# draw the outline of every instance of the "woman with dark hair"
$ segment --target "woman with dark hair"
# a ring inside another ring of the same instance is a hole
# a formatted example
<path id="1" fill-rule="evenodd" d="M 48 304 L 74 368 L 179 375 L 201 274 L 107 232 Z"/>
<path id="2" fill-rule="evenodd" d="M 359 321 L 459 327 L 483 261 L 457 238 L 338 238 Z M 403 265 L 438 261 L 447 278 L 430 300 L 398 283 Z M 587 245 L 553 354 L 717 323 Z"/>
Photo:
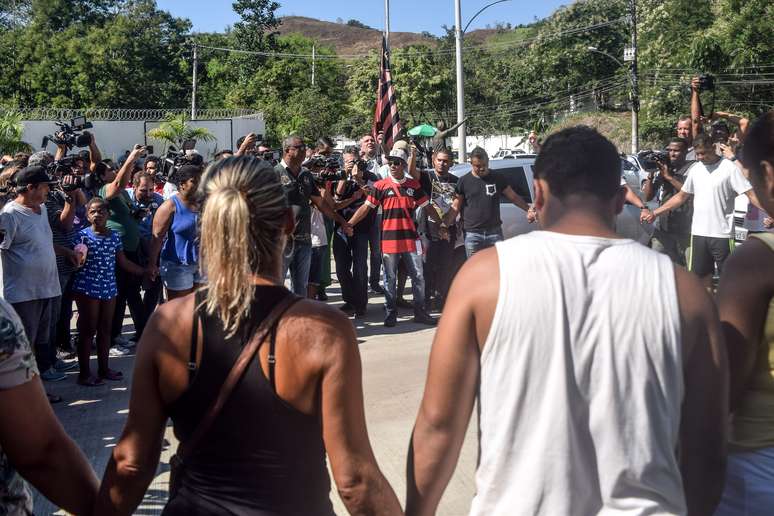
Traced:
<path id="1" fill-rule="evenodd" d="M 352 514 L 402 514 L 397 498 L 378 468 L 369 443 L 364 415 L 360 360 L 354 329 L 341 311 L 321 303 L 295 296 L 282 285 L 282 252 L 294 221 L 278 177 L 269 163 L 247 156 L 235 156 L 212 164 L 202 178 L 201 252 L 208 283 L 197 293 L 162 304 L 153 315 L 139 345 L 127 423 L 106 470 L 95 515 L 130 514 L 141 501 L 158 465 L 167 417 L 171 417 L 175 434 L 181 443 L 174 459 L 170 498 L 162 514 L 191 516 L 207 514 L 293 515 L 332 515 L 326 453 L 341 499 Z"/>
<path id="2" fill-rule="evenodd" d="M 199 242 L 198 237 L 199 201 L 197 197 L 197 190 L 202 170 L 198 165 L 183 165 L 170 178 L 177 188 L 177 193 L 165 201 L 158 209 L 153 219 L 152 234 L 149 252 L 149 261 L 154 267 L 158 266 L 161 278 L 166 289 L 168 299 L 186 296 L 204 282 L 199 265 Z"/>
<path id="3" fill-rule="evenodd" d="M 722 501 L 715 514 L 724 516 L 758 514 L 774 514 L 774 233 L 750 234 L 747 241 L 730 256 L 722 275 L 718 292 L 718 306 L 727 344 L 730 370 L 730 403 L 732 414 L 726 482 Z M 760 203 L 768 213 L 774 213 L 774 111 L 770 111 L 759 118 L 753 125 L 746 138 L 741 159 Z"/>

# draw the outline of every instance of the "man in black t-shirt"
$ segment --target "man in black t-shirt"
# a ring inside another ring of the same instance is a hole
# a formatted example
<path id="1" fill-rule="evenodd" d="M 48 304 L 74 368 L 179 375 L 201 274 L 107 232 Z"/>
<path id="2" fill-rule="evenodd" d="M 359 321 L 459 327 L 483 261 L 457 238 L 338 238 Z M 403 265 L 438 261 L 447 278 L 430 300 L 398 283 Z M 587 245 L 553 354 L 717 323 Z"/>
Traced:
<path id="1" fill-rule="evenodd" d="M 353 235 L 347 236 L 337 224 L 333 238 L 333 251 L 337 275 L 341 288 L 344 304 L 340 309 L 349 314 L 354 313 L 357 317 L 365 316 L 368 300 L 368 267 L 367 263 L 369 238 L 370 231 L 375 222 L 376 212 L 372 209 L 365 218 L 353 227 Z M 367 191 L 379 178 L 374 174 L 361 166 L 357 166 L 358 156 L 358 148 L 347 148 L 343 154 L 344 170 L 349 179 L 337 182 L 336 198 L 339 208 L 338 213 L 345 219 L 349 220 L 365 201 Z"/>
<path id="2" fill-rule="evenodd" d="M 451 208 L 444 218 L 444 222 L 448 225 L 454 221 L 458 213 L 461 213 L 465 238 L 465 250 L 468 258 L 480 250 L 490 247 L 503 238 L 500 215 L 500 195 L 504 196 L 518 207 L 527 212 L 529 208 L 528 204 L 512 189 L 503 176 L 489 170 L 487 153 L 483 148 L 477 147 L 471 152 L 471 172 L 460 178 L 457 184 L 456 195 Z"/>
<path id="3" fill-rule="evenodd" d="M 435 225 L 429 223 L 426 228 L 426 235 L 429 240 L 426 259 L 425 290 L 426 311 L 432 308 L 442 309 L 453 277 L 454 268 L 452 264 L 455 246 L 456 224 L 438 231 Z M 424 191 L 431 193 L 431 205 L 434 209 L 433 219 L 440 222 L 442 218 L 449 210 L 453 201 L 458 178 L 449 172 L 449 168 L 453 161 L 452 153 L 444 147 L 433 154 L 433 170 L 423 171 L 420 182 Z"/>
<path id="4" fill-rule="evenodd" d="M 296 221 L 295 231 L 287 244 L 288 248 L 283 255 L 283 279 L 290 270 L 292 291 L 296 294 L 306 298 L 312 252 L 311 235 L 311 204 L 315 205 L 324 215 L 338 222 L 345 234 L 351 234 L 352 229 L 348 222 L 335 212 L 323 201 L 312 175 L 308 170 L 301 168 L 305 157 L 306 146 L 301 138 L 294 135 L 283 140 L 283 159 L 275 168 L 290 206 L 293 210 Z"/>

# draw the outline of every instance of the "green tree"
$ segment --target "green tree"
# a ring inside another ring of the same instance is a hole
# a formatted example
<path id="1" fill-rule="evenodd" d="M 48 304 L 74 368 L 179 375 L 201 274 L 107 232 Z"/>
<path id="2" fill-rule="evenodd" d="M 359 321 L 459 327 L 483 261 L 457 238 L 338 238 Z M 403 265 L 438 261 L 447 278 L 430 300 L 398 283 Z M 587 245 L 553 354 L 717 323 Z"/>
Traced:
<path id="1" fill-rule="evenodd" d="M 29 144 L 21 140 L 23 132 L 22 116 L 17 113 L 11 112 L 6 112 L 0 115 L 0 155 L 8 154 L 12 155 L 18 152 L 31 152 L 32 148 Z"/>
<path id="2" fill-rule="evenodd" d="M 164 155 L 170 146 L 176 146 L 179 150 L 182 146 L 184 141 L 191 139 L 199 141 L 213 141 L 217 138 L 207 129 L 202 127 L 195 127 L 190 125 L 185 115 L 168 115 L 162 123 L 156 128 L 152 129 L 147 132 L 147 136 L 156 140 L 164 141 L 165 145 Z"/>

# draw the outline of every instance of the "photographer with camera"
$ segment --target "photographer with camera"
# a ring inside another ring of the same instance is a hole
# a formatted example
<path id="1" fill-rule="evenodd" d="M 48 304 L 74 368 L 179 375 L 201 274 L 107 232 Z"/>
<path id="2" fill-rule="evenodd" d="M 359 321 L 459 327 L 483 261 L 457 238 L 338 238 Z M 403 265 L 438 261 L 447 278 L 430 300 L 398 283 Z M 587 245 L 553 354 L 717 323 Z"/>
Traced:
<path id="1" fill-rule="evenodd" d="M 160 159 L 158 156 L 150 155 L 145 158 L 143 166 L 143 171 L 152 181 L 153 187 L 152 191 L 160 196 L 163 196 L 164 185 L 166 181 L 162 179 L 160 175 L 161 169 Z M 134 184 L 134 177 L 132 181 Z"/>
<path id="2" fill-rule="evenodd" d="M 306 146 L 300 136 L 292 135 L 283 140 L 283 159 L 274 169 L 280 180 L 289 204 L 293 211 L 296 221 L 296 227 L 284 253 L 283 278 L 290 272 L 293 293 L 306 298 L 312 252 L 311 237 L 311 205 L 316 206 L 323 214 L 339 223 L 349 237 L 352 233 L 352 226 L 331 208 L 329 204 L 322 199 L 314 178 L 310 171 L 301 167 L 305 159 Z"/>
<path id="3" fill-rule="evenodd" d="M 353 227 L 353 234 L 349 238 L 337 225 L 332 244 L 337 277 L 341 286 L 343 305 L 341 310 L 349 314 L 353 313 L 359 318 L 366 314 L 368 299 L 368 246 L 370 234 L 376 219 L 376 212 L 371 210 L 365 218 Z M 367 162 L 359 157 L 357 147 L 348 147 L 343 153 L 345 179 L 338 182 L 335 193 L 341 216 L 348 220 L 364 203 L 366 197 L 373 186 L 379 179 L 374 173 L 369 171 Z"/>
<path id="4" fill-rule="evenodd" d="M 665 153 L 652 153 L 654 167 L 649 170 L 648 175 L 642 186 L 642 190 L 646 201 L 657 198 L 660 207 L 681 190 L 686 180 L 688 170 L 693 163 L 686 160 L 688 144 L 683 138 L 675 137 L 670 140 Z M 659 218 L 655 223 L 655 230 L 650 243 L 650 247 L 669 256 L 674 263 L 685 266 L 690 242 L 691 220 L 694 212 L 691 200 L 669 213 L 667 217 Z M 643 217 L 647 218 L 648 214 L 643 211 Z"/>
<path id="5" fill-rule="evenodd" d="M 137 160 L 147 151 L 144 146 L 137 144 L 129 154 L 117 174 L 109 169 L 105 170 L 101 179 L 106 183 L 99 189 L 99 196 L 108 201 L 109 213 L 107 227 L 121 236 L 123 253 L 128 260 L 138 266 L 141 262 L 138 252 L 140 243 L 139 223 L 133 215 L 134 204 L 126 190 Z M 127 304 L 134 324 L 135 334 L 133 341 L 137 341 L 141 335 L 147 320 L 140 293 L 141 282 L 137 276 L 130 273 L 121 267 L 116 267 L 117 294 L 113 319 L 111 336 L 116 348 L 110 352 L 116 355 L 127 354 L 134 344 L 130 341 L 121 337 L 124 316 Z"/>

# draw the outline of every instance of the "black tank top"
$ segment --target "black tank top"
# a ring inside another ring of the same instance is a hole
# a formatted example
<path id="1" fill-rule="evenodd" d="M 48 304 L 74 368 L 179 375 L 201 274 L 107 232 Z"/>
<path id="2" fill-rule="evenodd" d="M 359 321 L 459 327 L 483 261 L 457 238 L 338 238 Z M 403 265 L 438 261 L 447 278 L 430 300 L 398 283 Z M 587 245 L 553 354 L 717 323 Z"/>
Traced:
<path id="1" fill-rule="evenodd" d="M 208 514 L 249 515 L 334 515 L 329 496 L 330 484 L 319 416 L 305 415 L 278 397 L 262 370 L 257 353 L 241 382 L 237 385 L 215 421 L 196 448 L 191 450 L 179 480 L 179 488 L 162 513 L 166 516 L 191 516 Z M 218 316 L 208 316 L 202 308 L 198 311 L 202 322 L 203 346 L 200 366 L 187 390 L 168 407 L 176 436 L 182 443 L 190 438 L 207 410 L 213 402 L 239 354 L 260 323 L 277 303 L 290 293 L 284 287 L 257 286 L 249 317 L 234 337 L 227 338 Z M 282 353 L 277 353 L 277 362 L 282 363 Z M 202 299 L 197 294 L 197 307 Z"/>

